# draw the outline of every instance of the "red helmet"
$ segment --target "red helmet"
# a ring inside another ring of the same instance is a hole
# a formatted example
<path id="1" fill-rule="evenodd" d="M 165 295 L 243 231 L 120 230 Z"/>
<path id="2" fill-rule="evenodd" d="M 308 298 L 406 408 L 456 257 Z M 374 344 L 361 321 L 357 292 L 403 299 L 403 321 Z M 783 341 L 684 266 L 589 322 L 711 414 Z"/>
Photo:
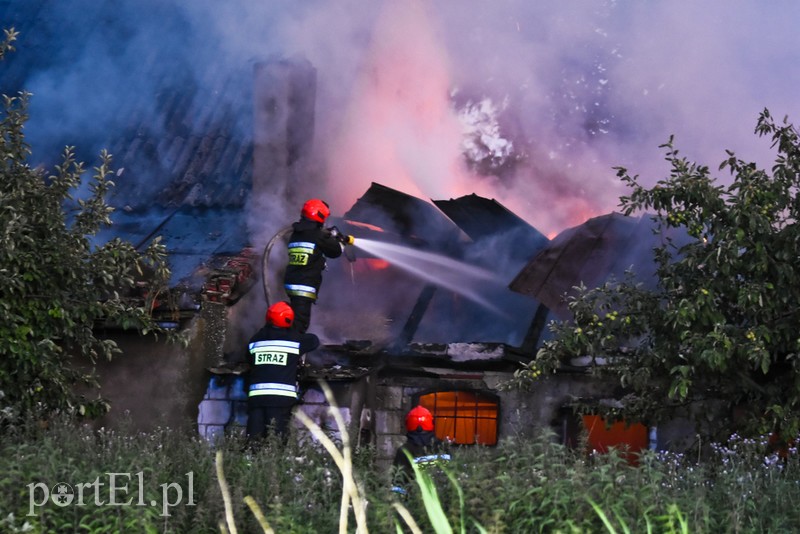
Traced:
<path id="1" fill-rule="evenodd" d="M 420 427 L 425 431 L 429 432 L 434 430 L 434 421 L 432 413 L 427 409 L 421 405 L 417 405 L 406 415 L 406 428 L 408 432 L 415 431 Z"/>
<path id="2" fill-rule="evenodd" d="M 278 302 L 269 308 L 266 314 L 266 321 L 279 328 L 289 328 L 292 324 L 294 320 L 294 311 L 288 303 L 281 301 L 283 302 Z"/>
<path id="3" fill-rule="evenodd" d="M 321 223 L 324 223 L 330 214 L 329 206 L 325 201 L 318 199 L 309 199 L 303 206 L 301 213 L 302 216 L 314 221 Z"/>

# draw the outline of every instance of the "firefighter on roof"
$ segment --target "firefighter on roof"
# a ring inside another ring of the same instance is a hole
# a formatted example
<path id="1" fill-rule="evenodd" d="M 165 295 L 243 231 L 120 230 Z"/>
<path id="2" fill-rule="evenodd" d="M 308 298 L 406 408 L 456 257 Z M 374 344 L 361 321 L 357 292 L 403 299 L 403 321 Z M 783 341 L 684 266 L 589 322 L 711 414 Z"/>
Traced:
<path id="1" fill-rule="evenodd" d="M 420 404 L 406 414 L 406 441 L 396 452 L 393 464 L 393 478 L 392 491 L 401 495 L 406 495 L 414 482 L 415 478 L 413 464 L 420 468 L 427 470 L 451 459 L 444 441 L 437 439 L 434 430 L 434 418 L 431 412 Z"/>
<path id="2" fill-rule="evenodd" d="M 266 315 L 266 324 L 248 342 L 248 361 L 250 365 L 246 378 L 246 384 L 248 395 L 248 417 L 246 430 L 248 441 L 251 445 L 266 436 L 271 424 L 275 433 L 283 437 L 287 432 L 292 409 L 298 401 L 297 386 L 297 377 L 298 367 L 304 354 L 316 349 L 319 345 L 319 337 L 310 333 L 302 333 L 292 328 L 295 315 L 289 304 L 285 302 L 278 302 L 269 308 Z"/>
<path id="3" fill-rule="evenodd" d="M 341 234 L 335 227 L 330 229 L 323 226 L 330 213 L 329 204 L 319 199 L 310 199 L 303 205 L 300 219 L 292 225 L 292 231 L 288 245 L 289 260 L 284 279 L 284 286 L 295 313 L 296 328 L 301 332 L 306 332 L 310 324 L 312 305 L 316 302 L 322 281 L 322 272 L 325 268 L 327 259 L 340 257 L 346 244 L 353 244 L 354 240 L 352 236 Z"/>

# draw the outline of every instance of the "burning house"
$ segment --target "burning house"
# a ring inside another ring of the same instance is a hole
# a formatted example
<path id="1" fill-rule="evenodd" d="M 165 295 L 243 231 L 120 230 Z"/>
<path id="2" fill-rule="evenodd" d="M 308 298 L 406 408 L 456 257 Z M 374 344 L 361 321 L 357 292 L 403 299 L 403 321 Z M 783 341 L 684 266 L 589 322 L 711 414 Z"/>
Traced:
<path id="1" fill-rule="evenodd" d="M 243 423 L 246 416 L 242 377 L 235 367 L 245 341 L 259 325 L 271 296 L 282 300 L 281 272 L 285 259 L 279 237 L 305 199 L 330 191 L 312 156 L 317 129 L 317 70 L 305 59 L 250 60 L 232 68 L 228 57 L 209 60 L 200 80 L 166 47 L 129 65 L 135 98 L 120 99 L 108 129 L 112 139 L 71 139 L 92 148 L 104 142 L 115 157 L 114 224 L 98 239 L 123 238 L 142 248 L 161 235 L 170 253 L 172 291 L 155 312 L 164 326 L 185 331 L 190 342 L 185 349 L 106 326 L 107 335 L 116 339 L 125 353 L 116 361 L 98 363 L 103 393 L 115 408 L 104 424 L 126 411 L 141 428 L 157 424 L 192 425 L 208 440 Z M 325 344 L 308 355 L 301 379 L 302 409 L 327 429 L 332 421 L 317 381 L 328 381 L 356 443 L 375 445 L 381 459 L 388 462 L 404 435 L 403 415 L 416 403 L 429 407 L 437 417 L 436 433 L 460 443 L 493 445 L 505 435 L 531 433 L 550 426 L 567 442 L 575 423 L 562 409 L 572 398 L 613 396 L 613 387 L 595 382 L 576 365 L 543 382 L 534 392 L 503 389 L 520 365 L 530 361 L 547 333 L 546 323 L 562 311 L 559 297 L 578 281 L 599 280 L 614 270 L 596 261 L 611 243 L 602 238 L 592 242 L 591 255 L 572 240 L 562 248 L 567 232 L 551 240 L 497 201 L 474 193 L 447 199 L 430 199 L 383 184 L 377 175 L 353 205 L 335 212 L 331 221 L 357 240 L 347 256 L 331 262 L 311 328 Z M 28 2 L 15 17 L 18 30 L 25 31 L 19 44 L 21 58 L 11 58 L 3 79 L 3 91 L 11 94 L 52 66 L 47 56 L 49 32 L 35 33 L 37 23 L 51 29 L 58 25 L 46 2 Z M 80 28 L 95 28 L 86 42 L 103 42 L 115 2 L 99 2 Z M 635 221 L 609 216 L 620 228 L 638 228 Z M 143 13 L 138 8 L 124 24 L 135 26 Z M 642 245 L 631 233 L 626 242 Z"/>
<path id="2" fill-rule="evenodd" d="M 336 393 L 339 407 L 359 443 L 373 444 L 387 463 L 404 436 L 403 418 L 410 407 L 422 403 L 437 416 L 436 434 L 457 443 L 494 445 L 503 435 L 532 433 L 548 426 L 566 443 L 576 442 L 581 425 L 565 408 L 574 398 L 612 398 L 615 388 L 590 380 L 579 362 L 542 384 L 538 391 L 526 392 L 503 388 L 521 364 L 530 361 L 545 334 L 544 323 L 552 316 L 547 304 L 520 294 L 531 286 L 529 272 L 544 268 L 552 256 L 563 256 L 563 242 L 587 229 L 572 229 L 551 242 L 495 201 L 473 195 L 428 203 L 375 182 L 356 204 L 334 223 L 357 238 L 350 257 L 333 263 L 326 275 L 326 296 L 315 316 L 325 315 L 317 324 L 324 327 L 338 324 L 329 318 L 342 317 L 353 323 L 340 343 L 328 343 L 308 355 L 301 382 L 304 397 L 300 408 L 319 420 L 332 422 L 317 380 L 325 380 Z M 244 424 L 246 400 L 241 378 L 234 374 L 214 377 L 201 410 L 201 429 L 209 438 L 229 425 Z M 613 214 L 602 218 L 617 222 L 608 226 L 594 248 L 587 243 L 581 248 L 590 254 L 561 267 L 566 271 L 599 262 L 599 255 L 630 259 L 633 251 L 620 246 L 647 243 L 632 238 L 637 228 L 650 227 L 637 220 Z M 648 428 L 620 423 L 608 430 L 600 419 L 587 417 L 584 421 L 597 448 L 624 442 L 638 448 L 649 445 Z M 601 281 L 617 271 L 610 269 L 585 275 L 588 283 Z M 202 417 L 204 407 L 224 407 L 216 419 Z M 560 297 L 549 301 L 561 315 Z M 358 247 L 360 241 L 387 245 Z M 573 287 L 562 282 L 560 288 L 565 294 Z M 559 266 L 550 266 L 549 274 L 555 276 Z M 528 257 L 520 252 L 520 244 L 525 243 Z M 568 281 L 577 286 L 581 275 Z M 264 265 L 281 265 L 271 260 Z"/>

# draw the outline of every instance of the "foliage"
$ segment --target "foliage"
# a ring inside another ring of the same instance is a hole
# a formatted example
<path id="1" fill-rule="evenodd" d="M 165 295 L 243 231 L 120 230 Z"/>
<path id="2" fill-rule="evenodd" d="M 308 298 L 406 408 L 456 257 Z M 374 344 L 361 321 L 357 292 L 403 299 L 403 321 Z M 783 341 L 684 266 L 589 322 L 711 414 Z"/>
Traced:
<path id="1" fill-rule="evenodd" d="M 84 184 L 85 166 L 76 160 L 73 147 L 66 147 L 52 175 L 27 163 L 32 151 L 23 138 L 30 94 L 22 92 L 15 96 L 4 96 L 4 110 L 0 122 L 0 298 L 0 391 L 4 417 L 16 420 L 56 410 L 94 416 L 108 408 L 102 399 L 83 400 L 76 392 L 75 385 L 96 385 L 90 370 L 81 370 L 73 363 L 76 358 L 93 363 L 99 358 L 110 358 L 120 351 L 114 341 L 100 338 L 94 328 L 99 320 L 146 333 L 159 331 L 151 315 L 154 300 L 169 277 L 164 246 L 156 238 L 144 252 L 139 252 L 131 243 L 116 239 L 97 245 L 93 239 L 99 231 L 111 225 L 112 208 L 104 199 L 113 184 L 112 157 L 104 151 L 91 179 Z M 8 29 L 5 47 L 0 47 L 0 57 L 8 49 L 16 34 Z M 142 290 L 150 296 L 142 299 Z"/>
<path id="2" fill-rule="evenodd" d="M 761 431 L 780 431 L 794 436 L 800 426 L 800 337 L 797 330 L 800 296 L 800 147 L 796 128 L 785 121 L 777 125 L 765 109 L 757 121 L 756 134 L 770 137 L 778 154 L 770 173 L 739 159 L 731 151 L 718 169 L 727 169 L 732 177 L 730 185 L 719 185 L 706 166 L 688 162 L 673 145 L 672 139 L 664 146 L 671 169 L 669 176 L 649 189 L 622 167 L 617 174 L 632 190 L 620 200 L 625 214 L 648 213 L 665 234 L 688 233 L 687 244 L 668 239 L 655 253 L 659 283 L 656 289 L 643 288 L 632 274 L 622 281 L 611 280 L 599 288 L 582 288 L 568 303 L 574 319 L 550 325 L 556 335 L 539 351 L 534 365 L 550 372 L 562 363 L 577 356 L 592 356 L 596 374 L 613 377 L 626 392 L 621 409 L 609 414 L 654 422 L 688 411 L 684 408 L 700 406 L 715 424 L 706 431 L 737 428 Z M 709 403 L 720 408 L 710 412 Z"/>
<path id="3" fill-rule="evenodd" d="M 226 517 L 225 504 L 215 471 L 217 453 L 223 454 L 232 515 L 240 532 L 261 532 L 266 523 L 276 532 L 311 533 L 339 531 L 344 478 L 326 448 L 306 435 L 286 443 L 272 441 L 250 457 L 242 453 L 243 440 L 231 435 L 215 449 L 196 436 L 162 427 L 149 432 L 103 429 L 96 431 L 68 422 L 53 422 L 47 430 L 33 425 L 0 436 L 0 522 L 5 531 L 22 530 L 26 522 L 32 532 L 141 532 L 214 533 Z M 598 508 L 617 531 L 644 532 L 791 532 L 800 521 L 797 456 L 794 450 L 786 462 L 766 461 L 760 442 L 745 444 L 741 437 L 717 446 L 715 455 L 700 464 L 678 454 L 644 451 L 637 467 L 626 462 L 621 454 L 587 455 L 552 442 L 550 435 L 531 438 L 513 436 L 495 446 L 459 449 L 448 467 L 455 483 L 437 488 L 437 498 L 453 530 L 467 532 L 610 532 L 598 512 Z M 397 505 L 404 506 L 423 532 L 434 532 L 421 492 L 400 504 L 391 489 L 389 472 L 376 463 L 373 449 L 353 450 L 353 471 L 365 500 L 368 531 L 396 532 L 396 523 L 411 525 L 397 516 Z M 51 488 L 57 483 L 89 483 L 97 479 L 106 485 L 98 487 L 101 505 L 96 505 L 94 489 L 87 489 L 83 505 L 58 506 L 51 502 L 36 507 L 29 516 L 29 485 L 39 482 Z M 183 500 L 163 512 L 162 484 L 178 483 L 183 489 Z M 133 499 L 130 506 L 109 505 L 109 473 L 132 473 L 131 479 L 118 478 L 117 503 Z M 264 515 L 259 519 L 253 512 L 253 502 Z M 190 506 L 188 473 L 192 473 Z"/>
<path id="4" fill-rule="evenodd" d="M 465 534 L 467 525 L 464 495 L 456 477 L 443 462 L 437 466 L 446 476 L 458 498 L 458 514 L 449 514 L 437 490 L 437 482 L 427 468 L 422 467 L 414 461 L 410 451 L 404 451 L 412 467 L 419 495 L 415 495 L 414 491 L 401 494 L 405 500 L 410 495 L 416 503 L 421 501 L 431 528 L 438 534 L 451 534 L 455 531 Z M 393 505 L 405 523 L 414 531 L 419 531 L 419 527 L 412 515 L 404 504 L 398 502 Z M 478 532 L 485 533 L 486 531 L 480 524 L 473 519 L 472 523 Z M 401 521 L 397 518 L 396 522 L 399 533 L 402 531 Z M 454 518 L 450 516 L 458 515 Z"/>
<path id="5" fill-rule="evenodd" d="M 17 39 L 18 33 L 12 28 L 4 30 L 4 37 L 2 42 L 0 42 L 0 59 L 4 58 L 6 53 L 15 50 L 12 43 Z"/>

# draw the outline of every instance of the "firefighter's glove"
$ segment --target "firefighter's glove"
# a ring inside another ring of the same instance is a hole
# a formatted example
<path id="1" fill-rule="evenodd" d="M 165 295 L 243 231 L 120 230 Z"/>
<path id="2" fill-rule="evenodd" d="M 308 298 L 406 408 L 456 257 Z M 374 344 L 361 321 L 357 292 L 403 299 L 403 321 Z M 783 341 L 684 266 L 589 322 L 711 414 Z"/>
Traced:
<path id="1" fill-rule="evenodd" d="M 333 237 L 338 240 L 341 244 L 346 245 L 353 245 L 354 241 L 354 237 L 350 235 L 344 234 L 335 226 L 330 228 L 330 232 Z"/>

